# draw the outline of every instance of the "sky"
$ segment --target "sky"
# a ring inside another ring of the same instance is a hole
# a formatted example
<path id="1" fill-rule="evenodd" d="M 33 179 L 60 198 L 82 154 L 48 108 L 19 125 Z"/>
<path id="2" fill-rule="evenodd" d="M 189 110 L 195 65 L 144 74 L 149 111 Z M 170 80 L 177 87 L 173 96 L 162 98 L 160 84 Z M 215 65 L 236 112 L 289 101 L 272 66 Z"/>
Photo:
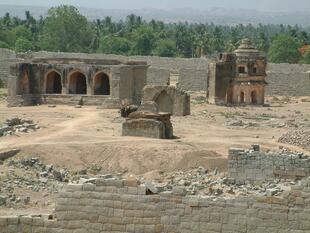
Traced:
<path id="1" fill-rule="evenodd" d="M 147 8 L 170 9 L 180 8 L 207 9 L 211 9 L 217 7 L 244 9 L 254 9 L 262 11 L 277 11 L 275 12 L 284 11 L 310 11 L 310 0 L 0 0 L 0 4 L 17 5 L 53 6 L 64 4 L 93 8 L 110 9 L 134 9 Z"/>

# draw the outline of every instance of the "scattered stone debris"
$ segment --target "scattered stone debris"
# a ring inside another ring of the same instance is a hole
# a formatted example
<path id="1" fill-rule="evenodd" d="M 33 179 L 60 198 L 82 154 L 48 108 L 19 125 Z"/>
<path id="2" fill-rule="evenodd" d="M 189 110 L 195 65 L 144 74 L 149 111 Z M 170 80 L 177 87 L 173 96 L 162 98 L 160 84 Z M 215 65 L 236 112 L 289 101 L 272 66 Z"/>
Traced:
<path id="1" fill-rule="evenodd" d="M 0 127 L 0 137 L 3 136 L 7 136 L 11 135 L 15 133 L 21 132 L 26 133 L 40 129 L 40 127 L 31 120 L 24 119 L 18 118 L 17 117 L 15 118 L 7 119 L 3 125 L 1 126 Z"/>
<path id="2" fill-rule="evenodd" d="M 304 128 L 300 129 L 291 130 L 283 135 L 278 139 L 278 142 L 282 143 L 286 143 L 292 145 L 298 146 L 308 149 L 306 148 L 310 148 L 310 130 L 308 129 L 302 129 Z"/>
<path id="3" fill-rule="evenodd" d="M 36 204 L 32 197 L 31 193 L 41 193 L 42 198 L 58 192 L 63 186 L 65 182 L 69 182 L 70 175 L 67 169 L 59 169 L 52 165 L 46 165 L 41 162 L 38 158 L 34 157 L 22 159 L 21 160 L 15 159 L 10 159 L 6 160 L 7 170 L 1 169 L 0 172 L 0 206 L 4 205 L 8 207 L 19 206 L 31 204 Z"/>
<path id="4" fill-rule="evenodd" d="M 278 196 L 290 187 L 294 181 L 283 181 L 278 179 L 263 183 L 259 183 L 254 185 L 250 184 L 242 185 L 236 184 L 233 179 L 226 176 L 225 173 L 220 173 L 217 168 L 213 171 L 209 171 L 202 167 L 197 168 L 186 171 L 180 171 L 172 173 L 164 174 L 158 179 L 152 182 L 146 181 L 142 178 L 140 178 L 140 182 L 145 184 L 148 189 L 153 193 L 158 193 L 168 191 L 173 191 L 173 187 L 183 187 L 187 195 L 199 195 L 216 197 L 221 196 L 228 198 L 234 196 L 245 196 L 253 194 L 264 196 Z"/>
<path id="5" fill-rule="evenodd" d="M 232 119 L 234 120 L 230 120 L 225 123 L 226 126 L 241 127 L 245 128 L 252 127 L 258 127 L 258 124 L 256 123 L 244 121 L 240 119 L 236 120 Z"/>

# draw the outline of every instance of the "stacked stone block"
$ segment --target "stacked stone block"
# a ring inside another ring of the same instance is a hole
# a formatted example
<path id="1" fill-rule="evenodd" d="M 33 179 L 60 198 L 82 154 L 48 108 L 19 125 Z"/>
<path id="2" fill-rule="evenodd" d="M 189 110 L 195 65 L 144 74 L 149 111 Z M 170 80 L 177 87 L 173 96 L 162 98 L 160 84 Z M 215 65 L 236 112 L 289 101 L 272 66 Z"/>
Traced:
<path id="1" fill-rule="evenodd" d="M 252 196 L 229 199 L 197 196 L 185 196 L 182 187 L 174 187 L 171 192 L 163 192 L 157 195 L 146 195 L 151 194 L 144 184 L 140 185 L 134 180 L 97 179 L 95 184 L 70 184 L 59 195 L 54 215 L 58 219 L 51 220 L 38 216 L 17 216 L 0 218 L 0 233 L 34 232 L 47 233 L 75 233 L 79 232 L 104 233 L 126 233 L 162 233 L 258 233 L 263 232 L 278 233 L 305 233 L 310 232 L 310 179 L 303 180 L 298 186 L 294 186 L 291 191 L 280 197 L 260 197 Z"/>
<path id="2" fill-rule="evenodd" d="M 301 179 L 310 176 L 310 157 L 305 156 L 301 154 L 274 152 L 276 153 L 271 152 L 267 153 L 258 151 L 251 150 L 247 150 L 235 148 L 231 148 L 229 151 L 228 166 L 228 172 L 230 177 L 235 179 L 236 182 L 240 184 L 260 182 L 268 180 L 277 178 L 282 179 Z"/>

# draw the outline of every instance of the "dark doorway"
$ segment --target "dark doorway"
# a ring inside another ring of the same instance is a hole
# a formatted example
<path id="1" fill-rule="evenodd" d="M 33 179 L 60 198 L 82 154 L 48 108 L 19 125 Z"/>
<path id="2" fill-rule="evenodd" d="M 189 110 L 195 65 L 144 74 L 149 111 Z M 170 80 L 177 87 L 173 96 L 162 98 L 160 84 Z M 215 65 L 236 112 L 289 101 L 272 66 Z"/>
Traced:
<path id="1" fill-rule="evenodd" d="M 110 83 L 109 78 L 105 73 L 101 72 L 102 73 L 98 73 L 94 78 L 94 95 L 110 95 Z"/>
<path id="2" fill-rule="evenodd" d="M 69 78 L 70 81 L 69 86 L 69 94 L 87 94 L 87 87 L 86 78 L 84 74 L 78 71 L 77 71 L 73 73 L 72 73 Z"/>
<path id="3" fill-rule="evenodd" d="M 19 94 L 29 94 L 30 92 L 29 76 L 27 71 L 25 70 L 22 75 L 22 77 L 19 82 Z"/>
<path id="4" fill-rule="evenodd" d="M 239 101 L 241 104 L 244 103 L 245 99 L 244 101 L 245 96 L 243 91 L 242 93 L 241 91 L 240 96 L 240 100 Z"/>
<path id="5" fill-rule="evenodd" d="M 251 94 L 251 103 L 253 104 L 257 104 L 257 95 L 255 91 L 252 91 Z"/>
<path id="6" fill-rule="evenodd" d="M 49 94 L 61 94 L 62 92 L 62 87 L 61 78 L 60 74 L 55 71 L 52 71 L 48 73 L 46 77 L 46 93 Z"/>

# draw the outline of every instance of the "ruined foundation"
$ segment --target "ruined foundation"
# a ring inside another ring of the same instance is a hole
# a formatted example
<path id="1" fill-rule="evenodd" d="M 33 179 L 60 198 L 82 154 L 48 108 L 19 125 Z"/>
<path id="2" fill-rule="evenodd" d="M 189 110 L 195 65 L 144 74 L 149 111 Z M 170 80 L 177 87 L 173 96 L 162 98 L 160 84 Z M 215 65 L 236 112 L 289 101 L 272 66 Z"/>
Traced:
<path id="1" fill-rule="evenodd" d="M 128 119 L 123 123 L 122 128 L 122 136 L 130 136 L 145 137 L 161 139 L 173 139 L 173 129 L 172 125 L 170 121 L 170 113 L 161 113 L 143 112 L 139 111 L 130 114 Z"/>

